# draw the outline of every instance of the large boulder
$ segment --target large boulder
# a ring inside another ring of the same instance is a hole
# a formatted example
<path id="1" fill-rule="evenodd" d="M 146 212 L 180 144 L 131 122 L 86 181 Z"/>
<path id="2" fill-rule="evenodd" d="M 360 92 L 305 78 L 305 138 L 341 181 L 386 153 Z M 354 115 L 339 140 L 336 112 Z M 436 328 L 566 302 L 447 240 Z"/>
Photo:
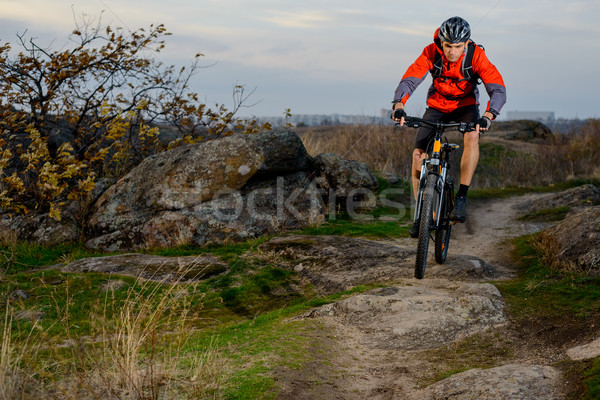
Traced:
<path id="1" fill-rule="evenodd" d="M 294 229 L 323 220 L 328 213 L 325 186 L 335 188 L 338 183 L 333 172 L 323 177 L 297 135 L 292 132 L 279 130 L 252 135 L 237 135 L 174 149 L 148 158 L 104 193 L 98 200 L 88 221 L 88 247 L 108 250 L 118 250 L 151 247 L 168 247 L 186 244 L 199 245 L 220 242 L 242 240 L 288 229 Z M 356 167 L 352 172 L 350 167 L 339 170 L 347 176 L 345 182 L 349 182 L 339 194 L 343 198 L 349 191 L 348 187 L 359 188 L 362 183 L 369 188 L 376 188 L 376 180 L 364 166 L 351 164 Z"/>
<path id="2" fill-rule="evenodd" d="M 94 213 L 89 221 L 90 227 L 98 232 L 113 231 L 138 225 L 145 222 L 157 212 L 182 210 L 213 200 L 221 195 L 239 190 L 255 175 L 273 175 L 290 173 L 309 169 L 311 160 L 298 137 L 290 132 L 272 131 L 261 135 L 237 135 L 194 145 L 180 147 L 147 158 L 138 166 L 104 193 L 96 204 Z"/>
<path id="3" fill-rule="evenodd" d="M 547 139 L 553 136 L 552 131 L 547 126 L 540 122 L 531 120 L 515 120 L 511 121 L 501 121 L 495 122 L 491 134 L 497 136 L 510 140 L 517 140 L 543 143 Z"/>
<path id="4" fill-rule="evenodd" d="M 568 215 L 565 220 L 553 227 L 542 232 L 538 238 L 540 247 L 543 252 L 543 259 L 546 264 L 558 270 L 564 271 L 585 272 L 596 275 L 600 273 L 600 248 L 598 244 L 600 240 L 600 206 L 586 207 L 580 212 Z"/>

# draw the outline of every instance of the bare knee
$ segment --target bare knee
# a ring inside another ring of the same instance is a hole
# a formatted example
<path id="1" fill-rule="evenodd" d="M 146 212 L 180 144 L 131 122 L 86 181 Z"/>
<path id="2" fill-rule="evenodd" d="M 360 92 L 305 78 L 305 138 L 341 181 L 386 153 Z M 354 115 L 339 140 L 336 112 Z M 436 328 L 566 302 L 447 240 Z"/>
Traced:
<path id="1" fill-rule="evenodd" d="M 420 149 L 415 149 L 413 152 L 413 174 L 415 174 L 419 175 L 421 170 L 422 160 L 427 159 L 428 155 L 424 150 Z"/>
<path id="2" fill-rule="evenodd" d="M 472 147 L 478 146 L 479 140 L 479 135 L 475 131 L 471 131 L 464 134 L 464 146 L 467 147 Z"/>

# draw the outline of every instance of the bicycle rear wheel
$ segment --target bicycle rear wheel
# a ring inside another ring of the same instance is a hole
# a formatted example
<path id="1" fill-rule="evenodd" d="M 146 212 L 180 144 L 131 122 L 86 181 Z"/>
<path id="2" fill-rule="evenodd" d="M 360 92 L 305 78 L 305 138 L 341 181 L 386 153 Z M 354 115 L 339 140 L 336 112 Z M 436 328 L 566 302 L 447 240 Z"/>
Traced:
<path id="1" fill-rule="evenodd" d="M 439 264 L 443 264 L 446 260 L 450 238 L 451 232 L 451 225 L 447 223 L 444 227 L 440 227 L 436 232 L 435 239 L 435 261 Z"/>
<path id="2" fill-rule="evenodd" d="M 450 185 L 446 185 L 444 192 L 440 227 L 436 230 L 435 239 L 435 261 L 439 264 L 443 264 L 446 260 L 452 227 L 450 223 L 449 217 L 452 207 L 452 196 L 453 187 Z"/>
<path id="3" fill-rule="evenodd" d="M 423 195 L 420 217 L 420 222 L 415 269 L 415 278 L 419 279 L 423 279 L 427 260 L 430 237 L 430 232 L 432 228 L 434 219 L 435 188 L 437 177 L 435 174 L 429 174 L 426 179 L 426 186 Z"/>

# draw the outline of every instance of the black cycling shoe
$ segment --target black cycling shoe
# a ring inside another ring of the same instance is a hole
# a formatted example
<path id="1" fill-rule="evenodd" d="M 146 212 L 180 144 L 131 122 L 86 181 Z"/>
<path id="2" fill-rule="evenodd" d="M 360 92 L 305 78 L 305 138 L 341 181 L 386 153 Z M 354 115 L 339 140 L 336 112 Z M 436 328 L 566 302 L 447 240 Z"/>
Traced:
<path id="1" fill-rule="evenodd" d="M 463 222 L 466 220 L 467 212 L 467 201 L 466 197 L 457 197 L 455 201 L 454 207 L 450 215 L 450 219 L 457 222 Z"/>
<path id="2" fill-rule="evenodd" d="M 409 235 L 410 233 L 411 238 L 418 238 L 419 234 L 419 221 L 415 221 L 412 225 L 409 230 Z"/>

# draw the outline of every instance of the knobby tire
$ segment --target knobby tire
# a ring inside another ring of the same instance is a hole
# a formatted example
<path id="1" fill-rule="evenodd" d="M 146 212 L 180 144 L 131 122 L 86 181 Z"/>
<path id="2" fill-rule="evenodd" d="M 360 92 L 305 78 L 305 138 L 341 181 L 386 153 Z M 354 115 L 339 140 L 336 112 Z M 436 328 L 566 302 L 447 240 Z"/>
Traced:
<path id="1" fill-rule="evenodd" d="M 442 215 L 446 220 L 436 231 L 435 238 L 435 261 L 439 264 L 443 264 L 446 260 L 451 232 L 452 227 L 449 223 L 447 219 L 447 213 L 445 210 Z M 448 204 L 447 202 L 444 206 L 446 208 Z"/>
<path id="2" fill-rule="evenodd" d="M 433 225 L 433 217 L 435 198 L 435 188 L 438 177 L 434 174 L 429 174 L 426 179 L 426 185 L 423 196 L 420 217 L 419 235 L 418 239 L 417 252 L 414 277 L 418 279 L 423 279 L 427 260 L 430 237 L 430 232 Z"/>

